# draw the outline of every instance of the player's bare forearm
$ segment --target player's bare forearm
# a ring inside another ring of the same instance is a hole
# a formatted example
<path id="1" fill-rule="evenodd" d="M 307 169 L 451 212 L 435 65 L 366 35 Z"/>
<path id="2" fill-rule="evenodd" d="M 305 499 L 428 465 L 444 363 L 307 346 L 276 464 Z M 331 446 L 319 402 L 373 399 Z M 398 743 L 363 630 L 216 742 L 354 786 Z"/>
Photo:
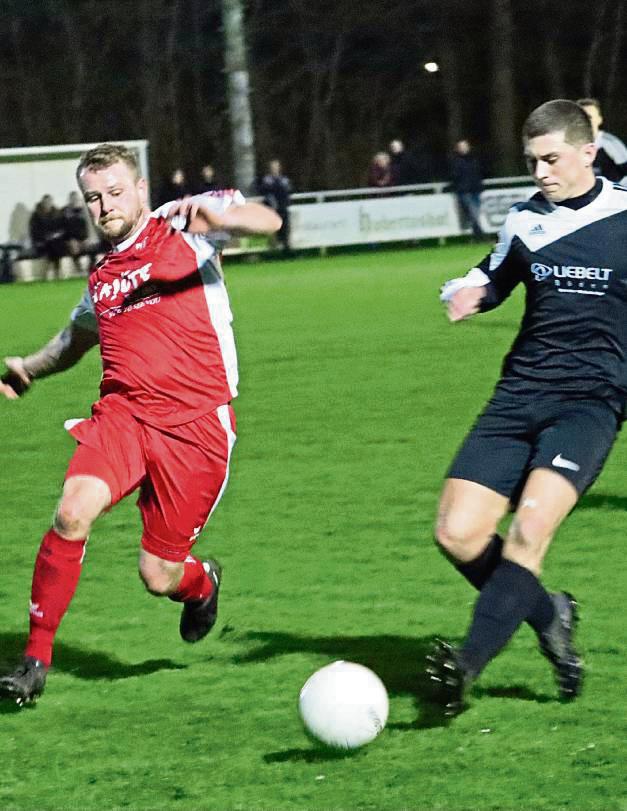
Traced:
<path id="1" fill-rule="evenodd" d="M 71 323 L 36 352 L 24 357 L 8 357 L 4 359 L 7 370 L 0 380 L 0 394 L 9 399 L 16 399 L 24 394 L 30 387 L 33 380 L 57 373 L 69 368 L 78 362 L 86 352 L 98 343 L 97 334 Z"/>
<path id="2" fill-rule="evenodd" d="M 231 206 L 223 215 L 223 227 L 230 233 L 243 235 L 250 234 L 270 235 L 277 232 L 281 228 L 282 219 L 274 210 L 262 204 L 251 202 L 241 206 Z"/>
<path id="3" fill-rule="evenodd" d="M 179 216 L 185 216 L 189 222 L 187 230 L 192 233 L 207 233 L 219 231 L 225 231 L 234 236 L 243 235 L 269 235 L 278 231 L 282 224 L 282 220 L 274 210 L 262 204 L 251 202 L 240 205 L 232 205 L 224 212 L 215 211 L 209 202 L 204 200 L 202 195 L 197 195 L 176 202 L 168 211 L 168 217 L 172 219 Z"/>

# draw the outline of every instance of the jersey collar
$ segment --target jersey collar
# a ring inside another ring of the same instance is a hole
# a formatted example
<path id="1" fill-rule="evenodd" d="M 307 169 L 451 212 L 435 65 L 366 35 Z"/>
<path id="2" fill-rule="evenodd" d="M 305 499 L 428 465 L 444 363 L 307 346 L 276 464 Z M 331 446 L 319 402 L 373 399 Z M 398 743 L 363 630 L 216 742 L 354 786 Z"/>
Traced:
<path id="1" fill-rule="evenodd" d="M 603 181 L 598 177 L 592 189 L 582 195 L 558 202 L 555 203 L 556 206 L 569 208 L 573 210 L 578 210 L 592 203 L 600 194 L 603 188 Z"/>
<path id="2" fill-rule="evenodd" d="M 123 241 L 117 244 L 112 246 L 112 252 L 117 253 L 123 252 L 133 245 L 137 241 L 139 237 L 146 228 L 150 220 L 151 216 L 148 212 L 144 221 L 138 230 L 137 230 Z"/>

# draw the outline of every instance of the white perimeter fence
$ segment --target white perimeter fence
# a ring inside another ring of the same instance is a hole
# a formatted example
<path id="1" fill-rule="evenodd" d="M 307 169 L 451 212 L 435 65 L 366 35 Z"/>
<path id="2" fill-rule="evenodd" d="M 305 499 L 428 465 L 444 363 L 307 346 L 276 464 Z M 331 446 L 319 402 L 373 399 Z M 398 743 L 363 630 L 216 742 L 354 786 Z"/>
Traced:
<path id="1" fill-rule="evenodd" d="M 290 208 L 291 224 L 291 246 L 295 249 L 327 248 L 334 246 L 358 245 L 387 242 L 418 241 L 426 239 L 454 237 L 466 234 L 454 194 L 446 191 L 447 183 L 431 183 L 380 189 L 362 189 L 294 194 Z M 486 180 L 481 197 L 481 226 L 485 233 L 494 234 L 500 228 L 511 205 L 527 199 L 535 190 L 528 177 L 508 177 Z"/>

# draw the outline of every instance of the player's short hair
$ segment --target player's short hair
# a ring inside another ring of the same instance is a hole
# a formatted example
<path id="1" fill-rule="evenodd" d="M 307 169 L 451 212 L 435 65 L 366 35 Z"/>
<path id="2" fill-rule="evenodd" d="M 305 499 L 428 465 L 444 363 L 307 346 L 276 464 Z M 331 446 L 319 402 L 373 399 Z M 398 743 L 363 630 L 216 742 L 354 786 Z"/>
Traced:
<path id="1" fill-rule="evenodd" d="M 120 161 L 124 163 L 133 171 L 136 181 L 141 174 L 137 158 L 136 152 L 122 144 L 103 143 L 87 151 L 81 157 L 76 172 L 76 176 L 80 186 L 80 177 L 83 171 L 88 170 L 98 170 L 106 168 Z"/>
<path id="2" fill-rule="evenodd" d="M 522 131 L 523 139 L 527 140 L 554 132 L 564 132 L 565 141 L 572 145 L 583 145 L 594 141 L 592 126 L 589 117 L 579 104 L 571 100 L 557 99 L 545 103 L 533 110 L 524 123 Z"/>
<path id="3" fill-rule="evenodd" d="M 577 104 L 583 107 L 594 107 L 601 115 L 601 105 L 598 99 L 591 97 L 584 98 L 577 99 Z"/>

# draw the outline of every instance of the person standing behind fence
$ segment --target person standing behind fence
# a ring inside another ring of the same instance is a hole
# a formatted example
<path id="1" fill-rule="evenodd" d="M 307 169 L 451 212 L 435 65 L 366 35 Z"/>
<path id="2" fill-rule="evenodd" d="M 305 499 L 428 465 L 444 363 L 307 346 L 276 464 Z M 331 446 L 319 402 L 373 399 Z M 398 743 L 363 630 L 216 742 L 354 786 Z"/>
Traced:
<path id="1" fill-rule="evenodd" d="M 284 251 L 289 251 L 290 223 L 289 208 L 292 185 L 288 177 L 283 174 L 281 163 L 277 158 L 268 162 L 268 171 L 262 178 L 259 184 L 259 194 L 264 197 L 263 203 L 273 209 L 282 218 L 282 225 L 276 235 L 277 241 Z"/>
<path id="2" fill-rule="evenodd" d="M 83 275 L 80 257 L 87 253 L 88 243 L 88 228 L 85 209 L 77 192 L 73 191 L 69 193 L 68 202 L 61 211 L 61 221 L 66 252 L 72 258 L 77 274 Z"/>
<path id="3" fill-rule="evenodd" d="M 405 147 L 404 143 L 398 139 L 393 139 L 389 145 L 390 167 L 390 181 L 389 185 L 394 186 L 406 185 L 421 182 L 418 177 L 419 173 L 416 159 Z"/>
<path id="4" fill-rule="evenodd" d="M 461 139 L 456 142 L 450 162 L 449 178 L 452 192 L 456 195 L 462 220 L 462 228 L 471 227 L 475 239 L 481 239 L 485 237 L 480 222 L 480 196 L 483 186 L 483 176 L 480 162 L 473 152 L 470 142 L 466 139 Z"/>
<path id="5" fill-rule="evenodd" d="M 167 180 L 162 186 L 158 195 L 159 205 L 162 205 L 167 202 L 184 199 L 184 198 L 193 194 L 193 190 L 187 180 L 186 172 L 179 167 L 174 169 Z"/>
<path id="6" fill-rule="evenodd" d="M 592 125 L 597 151 L 593 166 L 595 174 L 603 176 L 614 182 L 627 183 L 627 148 L 621 139 L 611 133 L 601 129 L 603 118 L 599 100 L 592 98 L 582 98 L 577 102 L 584 110 L 590 119 Z"/>
<path id="7" fill-rule="evenodd" d="M 206 164 L 201 167 L 200 180 L 196 193 L 204 193 L 216 191 L 218 189 L 218 185 L 216 181 L 214 167 L 210 164 Z"/>
<path id="8" fill-rule="evenodd" d="M 55 206 L 51 194 L 45 194 L 37 204 L 30 218 L 29 229 L 32 247 L 36 257 L 44 259 L 45 263 L 43 277 L 47 276 L 48 268 L 52 266 L 54 278 L 59 278 L 60 272 L 60 259 L 65 253 L 65 246 L 61 213 Z"/>
<path id="9" fill-rule="evenodd" d="M 376 153 L 373 157 L 369 166 L 368 173 L 367 183 L 369 187 L 386 187 L 392 185 L 391 161 L 390 156 L 387 152 L 382 151 Z"/>

